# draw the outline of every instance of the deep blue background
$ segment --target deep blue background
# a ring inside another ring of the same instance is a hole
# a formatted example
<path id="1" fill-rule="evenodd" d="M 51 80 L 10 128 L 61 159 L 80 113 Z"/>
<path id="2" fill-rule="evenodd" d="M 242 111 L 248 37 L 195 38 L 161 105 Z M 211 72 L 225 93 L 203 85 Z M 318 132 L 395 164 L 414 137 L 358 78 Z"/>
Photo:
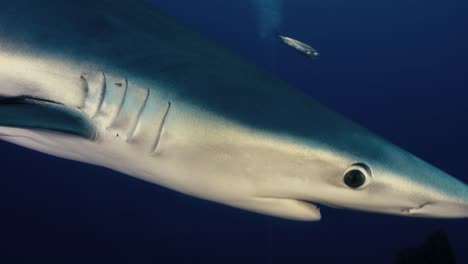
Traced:
<path id="1" fill-rule="evenodd" d="M 1 166 L 0 203 L 0 263 L 316 263 L 392 263 L 400 248 L 419 245 L 432 233 L 440 228 L 446 231 L 460 263 L 468 263 L 468 220 L 442 220 L 409 218 L 322 208 L 322 221 L 314 223 L 295 222 L 258 215 L 196 199 L 105 169 L 63 160 L 1 142 L 0 147 Z M 318 1 L 285 0 L 283 22 L 278 31 L 298 38 L 313 45 L 323 55 L 319 61 L 310 61 L 273 38 L 261 39 L 256 32 L 256 15 L 250 1 L 224 1 L 216 0 L 194 1 L 151 0 L 155 5 L 257 64 L 270 70 L 323 103 L 393 142 L 468 183 L 468 154 L 468 3 L 460 0 L 364 0 L 350 1 L 338 0 Z"/>

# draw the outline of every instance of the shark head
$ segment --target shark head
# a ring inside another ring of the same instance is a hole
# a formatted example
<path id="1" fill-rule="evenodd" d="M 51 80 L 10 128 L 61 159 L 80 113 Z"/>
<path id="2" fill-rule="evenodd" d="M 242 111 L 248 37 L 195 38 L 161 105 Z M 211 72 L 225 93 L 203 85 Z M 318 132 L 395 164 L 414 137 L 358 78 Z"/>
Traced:
<path id="1" fill-rule="evenodd" d="M 348 126 L 347 132 L 340 135 L 340 138 L 331 138 L 335 143 L 324 144 L 301 142 L 302 150 L 298 148 L 288 171 L 284 171 L 279 178 L 276 185 L 266 186 L 267 194 L 273 197 L 293 200 L 301 202 L 304 210 L 298 210 L 296 219 L 309 220 L 317 220 L 321 218 L 317 204 L 343 209 L 347 209 L 415 217 L 448 218 L 461 218 L 468 217 L 468 186 L 462 182 L 417 157 L 369 132 L 353 126 Z M 284 213 L 288 214 L 292 211 L 284 210 Z M 324 142 L 322 137 L 319 142 Z"/>
<path id="2" fill-rule="evenodd" d="M 340 163 L 340 166 L 330 166 L 328 173 L 331 177 L 324 179 L 327 183 L 321 185 L 323 188 L 320 196 L 314 198 L 329 205 L 367 211 L 419 217 L 440 217 L 444 218 L 459 217 L 468 217 L 468 186 L 435 167 L 389 143 L 380 142 L 381 155 L 347 157 L 348 162 Z"/>

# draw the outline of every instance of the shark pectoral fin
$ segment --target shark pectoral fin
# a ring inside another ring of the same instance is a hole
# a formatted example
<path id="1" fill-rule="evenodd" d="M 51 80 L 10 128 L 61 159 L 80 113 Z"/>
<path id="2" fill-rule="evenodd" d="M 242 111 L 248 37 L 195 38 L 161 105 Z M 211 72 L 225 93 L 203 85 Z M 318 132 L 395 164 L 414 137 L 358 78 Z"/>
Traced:
<path id="1" fill-rule="evenodd" d="M 248 200 L 248 204 L 244 204 L 240 207 L 246 208 L 245 209 L 280 217 L 289 219 L 293 220 L 306 221 L 318 221 L 322 218 L 318 207 L 310 203 L 298 200 L 290 199 L 274 198 L 270 198 L 256 197 Z"/>
<path id="2" fill-rule="evenodd" d="M 44 130 L 50 130 L 75 135 L 80 137 L 92 139 L 95 135 L 95 130 L 92 124 L 79 110 L 71 108 L 64 105 L 39 99 L 18 97 L 19 98 L 9 98 L 0 100 L 0 126 Z"/>

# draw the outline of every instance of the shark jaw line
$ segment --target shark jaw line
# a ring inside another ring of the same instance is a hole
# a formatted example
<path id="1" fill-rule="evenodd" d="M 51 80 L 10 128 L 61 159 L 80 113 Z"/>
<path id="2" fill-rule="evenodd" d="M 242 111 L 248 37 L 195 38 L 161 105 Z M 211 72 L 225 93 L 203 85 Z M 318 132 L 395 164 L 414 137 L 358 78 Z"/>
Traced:
<path id="1" fill-rule="evenodd" d="M 254 202 L 254 204 L 262 206 L 262 212 L 274 216 L 279 216 L 279 217 L 296 221 L 320 221 L 322 216 L 321 215 L 320 208 L 314 203 L 306 200 L 290 198 L 280 197 L 269 197 L 265 196 L 259 197 L 258 196 L 251 199 L 250 201 Z M 239 205 L 239 207 L 243 207 L 248 210 L 256 212 L 255 207 L 250 206 L 246 207 Z M 236 206 L 235 203 L 230 205 Z"/>

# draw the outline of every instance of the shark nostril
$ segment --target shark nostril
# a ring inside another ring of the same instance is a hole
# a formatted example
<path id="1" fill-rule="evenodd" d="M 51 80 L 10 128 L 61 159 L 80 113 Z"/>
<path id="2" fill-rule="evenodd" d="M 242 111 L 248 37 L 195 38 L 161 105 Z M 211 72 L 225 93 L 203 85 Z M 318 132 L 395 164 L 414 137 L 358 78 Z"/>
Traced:
<path id="1" fill-rule="evenodd" d="M 434 203 L 429 202 L 425 202 L 416 207 L 409 208 L 405 208 L 401 210 L 402 213 L 407 214 L 414 214 L 419 212 L 423 209 L 432 204 Z"/>
<path id="2" fill-rule="evenodd" d="M 426 202 L 422 204 L 417 208 L 420 209 L 421 209 L 432 204 L 431 202 Z"/>

